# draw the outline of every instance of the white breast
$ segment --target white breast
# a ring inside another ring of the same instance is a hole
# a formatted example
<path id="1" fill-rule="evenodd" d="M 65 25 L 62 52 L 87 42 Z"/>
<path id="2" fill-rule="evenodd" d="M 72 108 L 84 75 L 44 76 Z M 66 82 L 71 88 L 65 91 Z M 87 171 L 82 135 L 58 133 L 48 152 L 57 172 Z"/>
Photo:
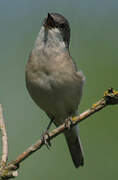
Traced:
<path id="1" fill-rule="evenodd" d="M 63 38 L 60 32 L 57 28 L 49 29 L 48 30 L 46 29 L 42 26 L 37 38 L 35 44 L 35 48 L 46 50 L 46 49 L 50 49 L 52 53 L 53 52 L 59 52 L 57 53 L 64 52 L 66 49 L 67 51 L 67 49 L 63 40 Z"/>

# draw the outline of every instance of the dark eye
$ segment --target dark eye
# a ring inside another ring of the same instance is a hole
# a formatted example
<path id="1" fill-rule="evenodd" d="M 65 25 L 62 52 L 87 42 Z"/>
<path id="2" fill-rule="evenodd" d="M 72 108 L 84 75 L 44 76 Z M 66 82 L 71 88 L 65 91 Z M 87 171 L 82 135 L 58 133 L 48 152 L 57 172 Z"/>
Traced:
<path id="1" fill-rule="evenodd" d="M 65 23 L 61 24 L 60 23 L 59 28 L 64 29 L 65 28 L 65 24 L 63 24 Z"/>

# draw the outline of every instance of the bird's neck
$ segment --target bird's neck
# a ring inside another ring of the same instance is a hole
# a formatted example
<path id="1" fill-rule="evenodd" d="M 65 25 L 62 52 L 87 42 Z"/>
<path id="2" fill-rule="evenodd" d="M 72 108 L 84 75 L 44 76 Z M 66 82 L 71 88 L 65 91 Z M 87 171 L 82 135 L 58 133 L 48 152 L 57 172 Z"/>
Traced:
<path id="1" fill-rule="evenodd" d="M 60 32 L 57 28 L 51 29 L 46 30 L 43 26 L 42 27 L 37 38 L 35 43 L 35 47 L 39 49 L 40 50 L 42 49 L 47 51 L 51 51 L 51 53 L 56 52 L 60 53 L 61 52 L 67 51 L 68 50 L 64 41 L 63 40 L 62 36 Z"/>

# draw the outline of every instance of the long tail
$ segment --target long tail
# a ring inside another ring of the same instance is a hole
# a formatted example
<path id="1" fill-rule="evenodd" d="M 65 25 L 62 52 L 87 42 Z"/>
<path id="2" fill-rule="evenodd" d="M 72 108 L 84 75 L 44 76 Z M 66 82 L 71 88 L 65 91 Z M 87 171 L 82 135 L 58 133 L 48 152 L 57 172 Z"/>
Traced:
<path id="1" fill-rule="evenodd" d="M 79 136 L 78 137 L 77 127 L 78 126 L 74 127 L 71 129 L 65 132 L 65 135 L 66 139 L 70 152 L 73 162 L 76 168 L 80 167 L 78 166 L 83 166 L 84 164 L 84 160 L 83 155 L 82 148 Z"/>

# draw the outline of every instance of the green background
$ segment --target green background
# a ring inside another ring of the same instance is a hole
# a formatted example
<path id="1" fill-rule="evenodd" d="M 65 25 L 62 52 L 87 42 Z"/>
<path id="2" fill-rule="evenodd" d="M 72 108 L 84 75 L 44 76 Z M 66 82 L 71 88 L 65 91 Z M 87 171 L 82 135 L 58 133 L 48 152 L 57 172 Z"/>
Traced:
<path id="1" fill-rule="evenodd" d="M 62 0 L 58 1 L 52 0 L 0 0 L 0 102 L 3 106 L 9 141 L 9 160 L 13 160 L 19 154 L 36 141 L 41 135 L 49 121 L 47 117 L 34 103 L 31 99 L 25 87 L 25 77 L 24 72 L 29 53 L 33 46 L 36 36 L 40 29 L 41 23 L 48 12 L 57 12 L 63 14 L 69 20 L 71 28 L 71 40 L 70 51 L 78 66 L 84 73 L 86 77 L 86 83 L 84 89 L 84 94 L 79 111 L 81 112 L 90 107 L 92 103 L 94 103 L 102 97 L 105 90 L 110 87 L 118 88 L 118 4 L 118 0 L 112 0 Z M 85 155 L 85 166 L 78 169 L 75 169 L 71 160 L 63 135 L 59 136 L 52 141 L 52 146 L 50 150 L 44 147 L 22 163 L 20 169 L 20 173 L 17 179 L 28 180 L 49 179 L 47 180 L 58 179 L 56 180 L 62 179 L 75 180 L 80 179 L 85 180 L 109 180 L 118 178 L 118 123 L 118 106 L 111 106 L 97 113 L 80 124 L 80 133 Z"/>

